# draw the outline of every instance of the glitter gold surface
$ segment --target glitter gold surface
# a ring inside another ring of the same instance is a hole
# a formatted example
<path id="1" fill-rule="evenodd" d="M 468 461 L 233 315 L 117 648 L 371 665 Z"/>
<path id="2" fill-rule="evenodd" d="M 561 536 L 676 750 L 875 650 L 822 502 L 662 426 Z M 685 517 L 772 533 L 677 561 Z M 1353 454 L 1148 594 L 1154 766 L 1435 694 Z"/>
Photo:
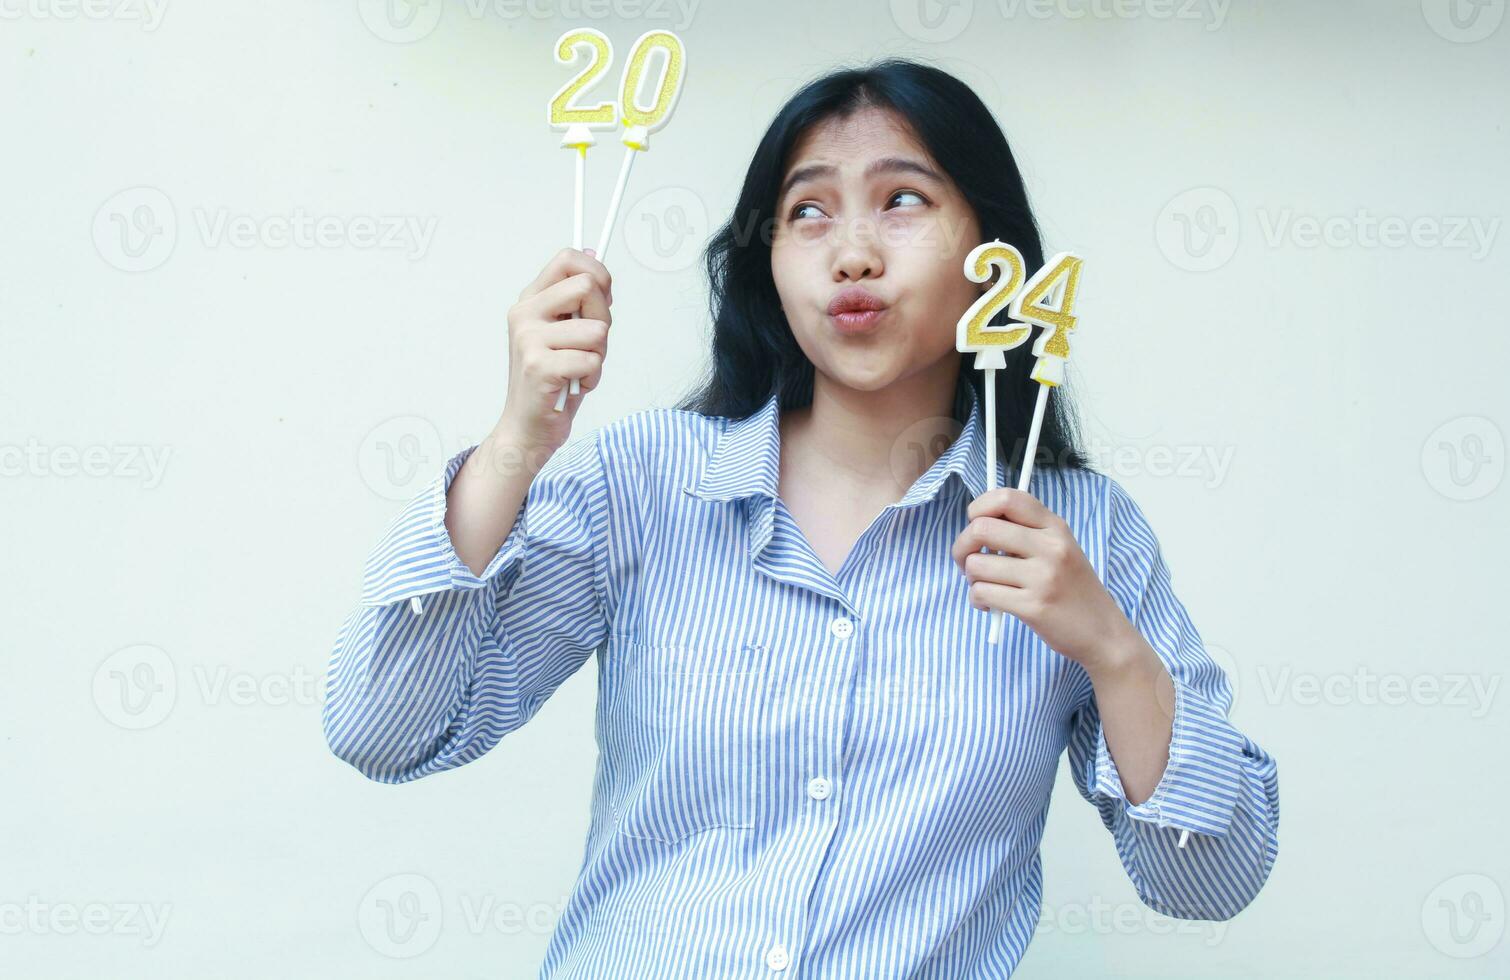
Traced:
<path id="1" fill-rule="evenodd" d="M 647 32 L 638 39 L 626 67 L 621 90 L 621 112 L 625 126 L 641 126 L 650 133 L 664 125 L 678 97 L 685 73 L 685 51 L 681 39 L 672 32 L 661 30 Z M 635 102 L 650 58 L 656 50 L 664 51 L 663 70 L 654 103 L 648 108 L 642 108 Z"/>
<path id="2" fill-rule="evenodd" d="M 957 349 L 963 352 L 978 351 L 984 348 L 1011 349 L 1028 340 L 1032 328 L 1022 325 L 988 328 L 990 321 L 1011 299 L 1021 287 L 1025 269 L 1023 257 L 1015 247 L 999 241 L 992 241 L 976 246 L 966 258 L 964 273 L 972 282 L 983 283 L 989 281 L 995 269 L 1001 274 L 996 284 L 974 302 L 957 324 Z"/>
<path id="3" fill-rule="evenodd" d="M 611 127 L 616 121 L 614 102 L 607 101 L 593 107 L 573 107 L 569 103 L 608 69 L 612 60 L 611 46 L 606 36 L 593 29 L 579 29 L 565 33 L 558 41 L 555 50 L 555 58 L 558 64 L 569 65 L 578 60 L 580 45 L 590 49 L 590 57 L 583 71 L 572 79 L 553 96 L 548 106 L 548 118 L 550 126 L 559 127 L 582 124 L 593 124 L 597 128 Z"/>
<path id="4" fill-rule="evenodd" d="M 1012 303 L 1010 313 L 1014 318 L 1042 326 L 1046 329 L 1035 345 L 1035 354 L 1067 359 L 1070 355 L 1069 334 L 1076 327 L 1077 319 L 1073 311 L 1083 259 L 1068 252 L 1057 254 L 1028 281 L 1024 290 Z"/>

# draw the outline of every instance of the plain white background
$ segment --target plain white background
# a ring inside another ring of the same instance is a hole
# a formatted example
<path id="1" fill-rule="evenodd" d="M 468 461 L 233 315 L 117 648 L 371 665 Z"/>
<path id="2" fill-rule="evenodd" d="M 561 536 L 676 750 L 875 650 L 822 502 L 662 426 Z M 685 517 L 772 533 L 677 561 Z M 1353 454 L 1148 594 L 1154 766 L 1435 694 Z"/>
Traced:
<path id="1" fill-rule="evenodd" d="M 1074 381 L 1097 462 L 1132 491 L 1160 535 L 1179 593 L 1236 687 L 1235 720 L 1280 760 L 1280 860 L 1257 902 L 1230 923 L 1176 923 L 1141 907 L 1097 818 L 1062 774 L 1044 845 L 1046 914 L 1019 976 L 1492 976 L 1510 973 L 1505 921 L 1506 576 L 1506 242 L 1510 30 L 1504 4 L 1030 0 L 783 3 L 539 0 L 534 4 L 0 0 L 4 213 L 0 234 L 0 585 L 5 613 L 0 668 L 0 973 L 17 977 L 532 977 L 582 856 L 594 752 L 592 661 L 524 727 L 475 765 L 398 788 L 368 782 L 327 753 L 318 724 L 322 677 L 338 625 L 356 603 L 363 559 L 386 525 L 453 452 L 478 440 L 504 403 L 507 307 L 552 251 L 570 242 L 571 159 L 545 125 L 544 104 L 571 73 L 551 60 L 553 40 L 569 26 L 598 26 L 623 54 L 645 29 L 672 28 L 687 42 L 689 71 L 680 106 L 633 173 L 613 250 L 616 326 L 605 381 L 579 414 L 579 433 L 641 408 L 670 405 L 702 371 L 707 327 L 698 249 L 730 209 L 754 144 L 780 103 L 805 80 L 838 64 L 898 53 L 928 59 L 967 80 L 998 115 L 1024 171 L 1047 246 L 1086 256 Z M 609 133 L 590 158 L 588 238 L 594 238 L 622 150 Z"/>

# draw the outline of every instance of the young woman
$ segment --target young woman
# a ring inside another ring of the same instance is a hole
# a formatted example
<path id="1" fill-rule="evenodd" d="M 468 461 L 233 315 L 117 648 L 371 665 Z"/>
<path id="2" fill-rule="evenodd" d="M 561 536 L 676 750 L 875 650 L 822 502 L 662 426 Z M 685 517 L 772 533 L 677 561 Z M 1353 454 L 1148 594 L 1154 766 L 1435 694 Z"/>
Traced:
<path id="1" fill-rule="evenodd" d="M 1035 932 L 1041 893 L 1040 842 L 1059 759 L 1066 749 L 1078 791 L 1095 805 L 1143 902 L 1172 917 L 1227 919 L 1256 896 L 1275 858 L 1278 805 L 1275 761 L 1228 723 L 1229 689 L 1174 592 L 1153 531 L 1119 483 L 1084 467 L 1061 390 L 1052 399 L 1030 491 L 986 490 L 982 376 L 955 348 L 955 322 L 983 288 L 962 276 L 964 255 L 984 239 L 1009 241 L 1036 270 L 1044 254 L 1012 153 L 987 109 L 962 82 L 929 66 L 892 61 L 831 74 L 802 89 L 779 113 L 754 154 L 733 216 L 708 247 L 714 327 L 711 380 L 681 408 L 645 410 L 567 442 L 579 398 L 555 413 L 556 391 L 572 376 L 594 390 L 606 355 L 612 296 L 610 273 L 588 253 L 566 250 L 550 261 L 509 312 L 510 374 L 506 405 L 487 439 L 456 457 L 390 528 L 368 561 L 361 605 L 343 627 L 332 658 L 324 731 L 334 752 L 374 780 L 406 781 L 471 762 L 529 719 L 590 654 L 597 653 L 599 758 L 585 858 L 540 972 L 551 977 L 1007 977 Z M 998 430 L 1014 439 L 1027 431 L 1034 393 L 1025 345 L 997 375 Z M 1019 461 L 1000 453 L 996 485 L 1014 487 Z M 1007 612 L 1001 643 L 989 643 L 990 609 Z"/>

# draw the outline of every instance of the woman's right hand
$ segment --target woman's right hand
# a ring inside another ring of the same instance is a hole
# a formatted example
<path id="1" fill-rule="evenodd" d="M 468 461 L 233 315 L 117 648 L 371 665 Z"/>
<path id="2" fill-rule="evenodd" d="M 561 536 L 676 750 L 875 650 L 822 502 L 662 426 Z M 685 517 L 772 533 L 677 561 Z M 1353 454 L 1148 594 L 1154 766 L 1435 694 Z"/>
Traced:
<path id="1" fill-rule="evenodd" d="M 611 276 L 592 251 L 567 248 L 556 254 L 508 311 L 509 349 L 509 382 L 505 406 L 494 432 L 515 445 L 541 447 L 554 451 L 566 442 L 582 397 L 569 397 L 563 411 L 554 410 L 561 388 L 577 377 L 583 394 L 599 386 L 611 321 Z"/>

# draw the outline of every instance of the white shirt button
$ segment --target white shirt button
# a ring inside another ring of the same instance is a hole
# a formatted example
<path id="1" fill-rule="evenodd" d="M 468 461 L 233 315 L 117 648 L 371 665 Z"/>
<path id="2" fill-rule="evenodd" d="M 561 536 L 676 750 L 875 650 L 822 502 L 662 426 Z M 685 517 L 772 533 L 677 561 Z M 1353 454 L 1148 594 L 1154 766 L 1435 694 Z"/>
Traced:
<path id="1" fill-rule="evenodd" d="M 832 621 L 830 625 L 831 633 L 835 636 L 842 639 L 851 636 L 854 630 L 854 625 L 852 621 L 845 617 L 839 617 Z"/>
<path id="2" fill-rule="evenodd" d="M 831 782 L 826 778 L 819 776 L 810 780 L 807 789 L 808 795 L 815 800 L 824 800 L 830 796 L 832 788 Z"/>
<path id="3" fill-rule="evenodd" d="M 789 964 L 789 956 L 784 946 L 778 944 L 770 949 L 766 955 L 766 963 L 773 970 L 784 970 Z"/>

